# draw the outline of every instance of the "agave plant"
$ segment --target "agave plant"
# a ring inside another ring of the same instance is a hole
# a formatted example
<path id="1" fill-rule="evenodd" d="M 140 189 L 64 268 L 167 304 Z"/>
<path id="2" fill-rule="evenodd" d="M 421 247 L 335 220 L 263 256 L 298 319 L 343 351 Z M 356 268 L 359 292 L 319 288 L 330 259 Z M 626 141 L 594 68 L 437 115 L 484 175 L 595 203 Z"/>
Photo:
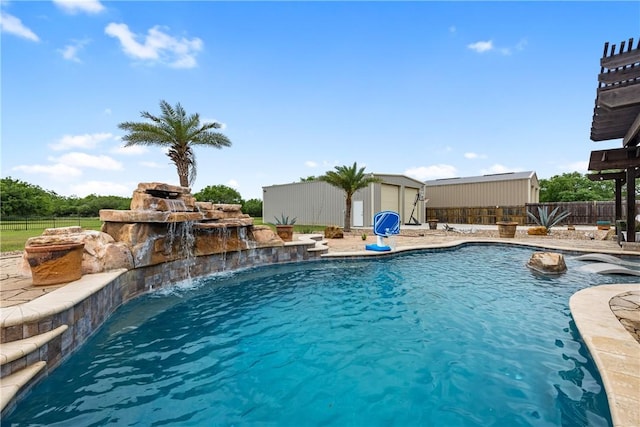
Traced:
<path id="1" fill-rule="evenodd" d="M 280 218 L 276 217 L 274 217 L 277 225 L 294 225 L 296 222 L 297 218 L 295 218 L 289 219 L 289 215 L 285 217 L 282 213 Z"/>
<path id="2" fill-rule="evenodd" d="M 538 207 L 538 217 L 531 213 L 532 212 L 527 212 L 528 216 L 538 225 L 546 228 L 548 234 L 552 226 L 553 227 L 570 215 L 569 211 L 558 212 L 560 208 L 559 206 L 554 209 L 550 214 L 548 211 L 548 206 Z"/>

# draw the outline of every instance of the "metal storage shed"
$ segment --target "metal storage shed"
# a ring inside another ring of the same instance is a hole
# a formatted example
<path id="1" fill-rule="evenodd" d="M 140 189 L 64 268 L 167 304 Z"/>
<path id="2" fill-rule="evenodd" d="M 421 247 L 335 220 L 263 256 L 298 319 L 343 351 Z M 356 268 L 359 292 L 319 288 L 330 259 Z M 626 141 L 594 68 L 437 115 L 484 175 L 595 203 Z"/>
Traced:
<path id="1" fill-rule="evenodd" d="M 524 172 L 518 172 L 458 178 L 433 180 L 425 182 L 425 196 L 428 200 L 427 208 L 445 208 L 497 206 L 524 206 L 529 203 L 538 203 L 540 189 L 538 179 L 534 170 Z"/>
<path id="2" fill-rule="evenodd" d="M 315 180 L 263 187 L 263 221 L 272 223 L 282 215 L 297 219 L 297 224 L 308 225 L 344 225 L 345 192 L 322 181 Z M 383 210 L 391 210 L 399 213 L 403 223 L 410 222 L 411 214 L 418 223 L 424 222 L 425 211 L 423 198 L 424 184 L 420 181 L 403 175 L 383 174 L 372 174 L 382 182 L 371 184 L 353 194 L 351 227 L 371 227 L 374 214 Z"/>

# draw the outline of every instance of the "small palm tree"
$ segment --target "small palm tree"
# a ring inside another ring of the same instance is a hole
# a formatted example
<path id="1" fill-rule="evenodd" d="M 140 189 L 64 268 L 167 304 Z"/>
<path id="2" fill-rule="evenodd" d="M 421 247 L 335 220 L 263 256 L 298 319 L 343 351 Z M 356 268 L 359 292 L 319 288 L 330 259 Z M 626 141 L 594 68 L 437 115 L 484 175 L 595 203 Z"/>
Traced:
<path id="1" fill-rule="evenodd" d="M 329 171 L 316 179 L 318 179 L 345 191 L 346 195 L 346 207 L 344 221 L 344 232 L 350 232 L 352 201 L 352 197 L 355 192 L 360 189 L 365 188 L 372 183 L 380 182 L 380 180 L 372 175 L 365 175 L 364 171 L 365 167 L 358 169 L 356 162 L 351 166 L 336 166 L 334 171 Z"/>
<path id="2" fill-rule="evenodd" d="M 211 131 L 222 127 L 218 122 L 200 124 L 200 118 L 197 113 L 188 116 L 179 102 L 174 108 L 163 99 L 160 103 L 161 115 L 156 116 L 144 111 L 140 113 L 142 117 L 150 120 L 152 122 L 121 122 L 118 127 L 128 132 L 122 139 L 126 142 L 125 146 L 142 145 L 156 145 L 168 148 L 168 156 L 176 166 L 181 186 L 188 187 L 195 181 L 196 173 L 196 160 L 192 145 L 204 145 L 216 148 L 228 147 L 232 143 L 224 134 Z"/>

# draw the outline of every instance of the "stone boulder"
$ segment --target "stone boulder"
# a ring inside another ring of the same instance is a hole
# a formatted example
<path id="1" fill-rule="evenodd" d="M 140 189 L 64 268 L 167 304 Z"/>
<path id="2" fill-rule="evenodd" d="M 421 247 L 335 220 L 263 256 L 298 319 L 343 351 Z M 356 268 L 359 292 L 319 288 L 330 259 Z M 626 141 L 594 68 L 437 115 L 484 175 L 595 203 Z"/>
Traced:
<path id="1" fill-rule="evenodd" d="M 544 236 L 548 235 L 548 231 L 547 227 L 541 226 L 534 226 L 536 227 L 531 227 L 527 230 L 527 234 L 530 235 Z"/>
<path id="2" fill-rule="evenodd" d="M 324 231 L 324 237 L 327 238 L 333 238 L 331 239 L 339 238 L 343 238 L 344 236 L 343 230 L 341 227 L 335 226 L 327 226 Z"/>
<path id="3" fill-rule="evenodd" d="M 535 252 L 531 257 L 527 264 L 528 267 L 533 270 L 545 274 L 560 274 L 566 271 L 567 269 L 564 257 L 562 254 L 550 252 Z"/>
<path id="4" fill-rule="evenodd" d="M 255 242 L 257 247 L 271 247 L 282 246 L 285 244 L 283 242 L 269 226 L 263 225 L 260 225 L 251 227 L 251 233 Z"/>

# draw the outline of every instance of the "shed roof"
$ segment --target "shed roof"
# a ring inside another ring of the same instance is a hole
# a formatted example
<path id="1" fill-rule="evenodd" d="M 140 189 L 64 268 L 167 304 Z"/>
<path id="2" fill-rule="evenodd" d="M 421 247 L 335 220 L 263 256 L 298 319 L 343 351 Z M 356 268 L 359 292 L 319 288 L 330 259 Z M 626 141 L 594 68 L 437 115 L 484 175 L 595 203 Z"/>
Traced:
<path id="1" fill-rule="evenodd" d="M 383 174 L 373 173 L 374 176 L 385 181 L 385 178 L 390 177 L 403 179 L 414 183 L 418 186 L 422 187 L 424 184 L 422 181 L 415 179 L 405 175 L 399 174 Z"/>
<path id="2" fill-rule="evenodd" d="M 496 174 L 491 174 L 479 176 L 466 177 L 450 178 L 425 181 L 425 186 L 434 186 L 447 185 L 464 184 L 490 182 L 499 181 L 505 181 L 522 180 L 535 178 L 537 182 L 537 177 L 535 171 L 525 171 L 521 172 L 515 172 Z"/>
<path id="3" fill-rule="evenodd" d="M 419 187 L 421 187 L 425 184 L 421 181 L 405 175 L 399 174 L 389 174 L 369 173 L 369 175 L 372 175 L 377 178 L 381 179 L 383 183 L 389 180 L 387 178 L 393 178 L 405 180 L 409 182 L 414 183 Z M 283 186 L 295 184 L 302 184 L 316 182 L 316 180 L 311 181 L 298 181 L 289 183 L 281 184 L 276 184 L 267 186 L 263 186 L 263 190 L 265 188 L 280 186 Z"/>

